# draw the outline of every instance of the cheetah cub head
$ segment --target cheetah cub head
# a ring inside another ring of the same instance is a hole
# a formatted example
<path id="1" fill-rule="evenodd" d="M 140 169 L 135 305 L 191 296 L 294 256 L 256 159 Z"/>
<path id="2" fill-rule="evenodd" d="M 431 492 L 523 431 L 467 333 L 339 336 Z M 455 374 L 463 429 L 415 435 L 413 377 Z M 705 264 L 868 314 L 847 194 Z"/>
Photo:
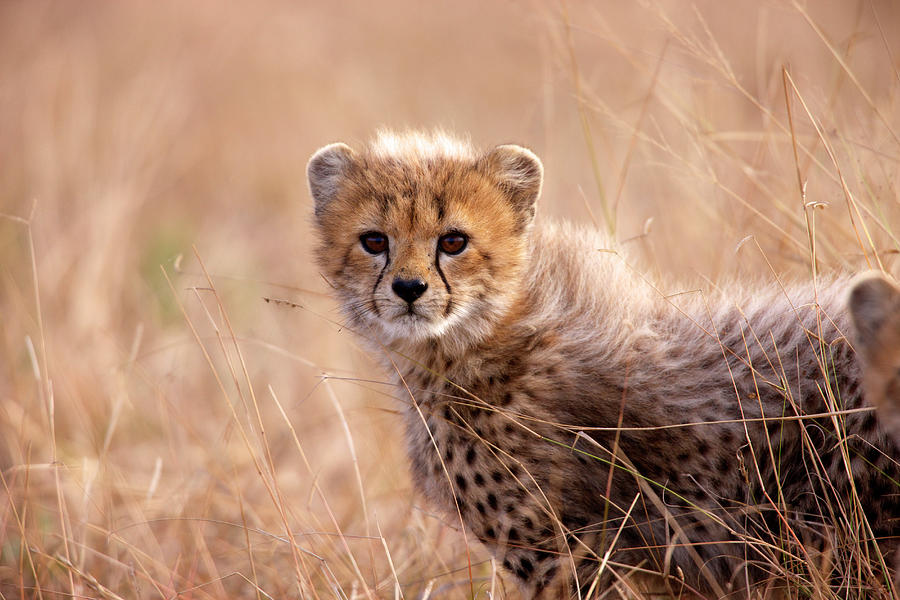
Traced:
<path id="1" fill-rule="evenodd" d="M 516 299 L 528 246 L 529 235 L 542 182 L 542 164 L 532 152 L 519 146 L 503 145 L 483 153 L 442 133 L 395 134 L 382 131 L 371 145 L 357 151 L 340 142 L 320 148 L 309 161 L 307 172 L 319 239 L 316 258 L 324 276 L 332 284 L 348 321 L 382 343 L 403 347 L 441 336 L 471 343 L 487 335 Z"/>

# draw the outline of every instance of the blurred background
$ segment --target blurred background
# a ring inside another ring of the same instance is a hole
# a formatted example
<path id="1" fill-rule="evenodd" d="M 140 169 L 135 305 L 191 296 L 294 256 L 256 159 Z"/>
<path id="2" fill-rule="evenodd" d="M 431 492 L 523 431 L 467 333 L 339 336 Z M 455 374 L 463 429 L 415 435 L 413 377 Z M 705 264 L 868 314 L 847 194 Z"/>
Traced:
<path id="1" fill-rule="evenodd" d="M 809 278 L 813 252 L 820 272 L 881 268 L 897 273 L 900 227 L 897 172 L 900 159 L 900 6 L 888 0 L 806 2 L 401 2 L 38 2 L 0 3 L 0 597 L 174 598 L 275 597 L 518 597 L 480 546 L 414 494 L 407 471 L 400 416 L 384 376 L 345 330 L 311 259 L 312 233 L 304 164 L 317 147 L 333 141 L 362 144 L 379 128 L 446 128 L 485 146 L 513 142 L 531 147 L 544 161 L 546 177 L 539 219 L 570 219 L 608 230 L 632 263 L 674 293 L 730 278 Z"/>

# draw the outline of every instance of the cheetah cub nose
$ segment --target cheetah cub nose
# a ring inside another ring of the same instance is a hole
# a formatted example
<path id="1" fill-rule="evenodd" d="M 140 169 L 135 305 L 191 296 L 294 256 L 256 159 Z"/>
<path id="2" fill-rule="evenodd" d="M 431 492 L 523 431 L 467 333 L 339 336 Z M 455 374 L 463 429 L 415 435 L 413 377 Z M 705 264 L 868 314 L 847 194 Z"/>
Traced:
<path id="1" fill-rule="evenodd" d="M 412 279 L 410 280 L 397 278 L 393 281 L 392 286 L 393 291 L 402 299 L 411 304 L 423 294 L 427 290 L 428 286 L 426 282 L 420 279 Z"/>

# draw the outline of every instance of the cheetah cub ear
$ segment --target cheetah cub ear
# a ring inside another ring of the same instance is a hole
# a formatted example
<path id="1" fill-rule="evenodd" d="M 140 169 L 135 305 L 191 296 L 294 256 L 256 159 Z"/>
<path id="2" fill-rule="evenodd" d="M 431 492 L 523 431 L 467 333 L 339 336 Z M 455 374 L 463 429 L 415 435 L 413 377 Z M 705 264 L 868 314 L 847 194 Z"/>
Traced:
<path id="1" fill-rule="evenodd" d="M 333 143 L 319 149 L 310 159 L 307 166 L 307 175 L 310 191 L 314 201 L 314 209 L 316 217 L 321 216 L 322 210 L 335 197 L 342 182 L 350 168 L 354 164 L 355 154 L 350 147 L 342 143 Z"/>
<path id="2" fill-rule="evenodd" d="M 860 359 L 864 389 L 868 400 L 879 408 L 879 418 L 896 439 L 900 439 L 900 287 L 890 281 L 878 271 L 861 274 L 852 284 L 848 304 L 849 311 L 855 327 L 855 346 Z"/>
<path id="3" fill-rule="evenodd" d="M 535 154 L 526 148 L 511 144 L 498 146 L 484 156 L 479 162 L 479 168 L 491 177 L 506 194 L 517 211 L 523 218 L 523 224 L 527 225 L 533 219 L 535 212 L 535 204 L 541 190 L 543 175 L 543 168 L 541 162 Z"/>

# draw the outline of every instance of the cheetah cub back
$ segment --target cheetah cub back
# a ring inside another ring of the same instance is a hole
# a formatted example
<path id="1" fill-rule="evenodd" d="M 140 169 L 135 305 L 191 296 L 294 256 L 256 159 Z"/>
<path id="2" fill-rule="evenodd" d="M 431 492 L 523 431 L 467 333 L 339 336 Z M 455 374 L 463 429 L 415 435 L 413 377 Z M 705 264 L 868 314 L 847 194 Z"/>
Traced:
<path id="1" fill-rule="evenodd" d="M 338 299 L 349 326 L 368 343 L 397 383 L 398 397 L 405 402 L 406 439 L 414 480 L 426 498 L 480 539 L 517 582 L 526 598 L 609 597 L 633 588 L 680 597 L 747 597 L 753 585 L 841 586 L 872 564 L 896 565 L 900 535 L 900 451 L 883 418 L 875 416 L 865 395 L 883 407 L 897 405 L 896 343 L 897 332 L 882 334 L 884 323 L 897 323 L 896 299 L 872 279 L 856 283 L 850 301 L 859 336 L 849 337 L 853 327 L 846 306 L 848 279 L 770 289 L 732 287 L 721 295 L 681 297 L 677 307 L 628 267 L 606 239 L 593 230 L 533 221 L 544 172 L 538 158 L 527 149 L 507 144 L 484 152 L 442 133 L 382 133 L 364 149 L 335 143 L 318 150 L 307 166 L 318 234 L 317 261 Z M 874 535 L 859 537 L 850 551 L 839 523 L 848 521 Z M 881 587 L 870 597 L 890 597 L 891 566 L 886 566 Z M 823 575 L 810 565 L 831 565 Z M 878 556 L 862 566 L 860 556 Z"/>

